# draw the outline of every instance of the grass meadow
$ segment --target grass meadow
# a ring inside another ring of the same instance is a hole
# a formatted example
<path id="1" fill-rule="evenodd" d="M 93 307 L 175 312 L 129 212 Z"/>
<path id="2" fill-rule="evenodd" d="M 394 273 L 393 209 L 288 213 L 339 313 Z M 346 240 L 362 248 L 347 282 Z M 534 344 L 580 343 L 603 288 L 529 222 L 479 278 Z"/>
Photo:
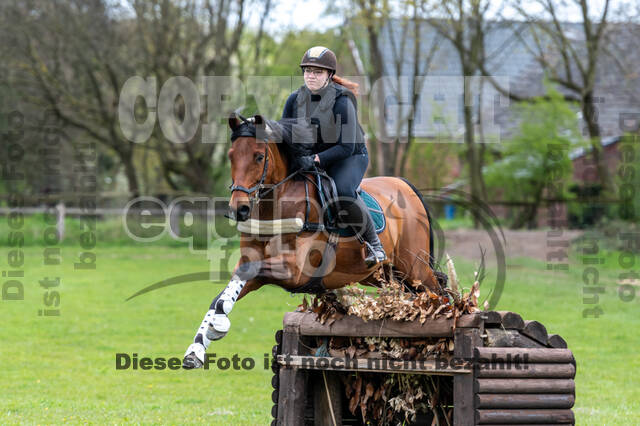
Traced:
<path id="1" fill-rule="evenodd" d="M 136 354 L 140 357 L 181 358 L 211 300 L 226 283 L 193 282 L 160 289 L 126 301 L 128 297 L 147 285 L 173 276 L 209 270 L 209 262 L 204 254 L 194 254 L 183 244 L 146 244 L 99 243 L 96 249 L 96 270 L 76 270 L 73 265 L 82 249 L 71 243 L 61 245 L 62 262 L 57 266 L 43 265 L 43 249 L 35 240 L 24 248 L 24 301 L 2 301 L 0 313 L 0 359 L 3 367 L 0 376 L 0 424 L 27 423 L 31 424 L 102 423 L 257 425 L 270 423 L 272 371 L 263 367 L 264 354 L 272 351 L 275 330 L 280 329 L 284 312 L 292 310 L 301 302 L 301 296 L 292 297 L 281 289 L 268 286 L 240 301 L 231 314 L 232 327 L 226 338 L 212 344 L 209 351 L 219 357 L 253 358 L 255 368 L 237 371 L 214 369 L 196 371 L 116 369 L 116 353 Z M 597 302 L 603 313 L 599 318 L 583 318 L 583 310 L 595 306 L 583 303 L 583 266 L 579 258 L 573 256 L 568 272 L 547 271 L 545 263 L 527 258 L 510 259 L 505 289 L 496 309 L 517 311 L 525 318 L 541 321 L 551 333 L 558 333 L 566 339 L 577 360 L 576 397 L 575 412 L 578 424 L 636 425 L 640 416 L 639 358 L 640 294 L 625 303 L 618 295 L 619 252 L 607 252 L 598 268 L 600 283 L 605 287 Z M 38 282 L 46 277 L 60 277 L 60 317 L 38 316 L 46 290 Z M 455 259 L 459 276 L 464 284 L 472 277 L 474 266 L 471 260 Z M 10 247 L 0 245 L 0 258 L 5 271 Z"/>

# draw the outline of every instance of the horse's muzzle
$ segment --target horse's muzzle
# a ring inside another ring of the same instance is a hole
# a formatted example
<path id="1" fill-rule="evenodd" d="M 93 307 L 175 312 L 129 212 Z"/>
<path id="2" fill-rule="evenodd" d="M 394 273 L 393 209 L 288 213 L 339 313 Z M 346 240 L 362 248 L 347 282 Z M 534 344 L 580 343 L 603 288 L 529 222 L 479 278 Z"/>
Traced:
<path id="1" fill-rule="evenodd" d="M 240 205 L 235 212 L 233 212 L 235 216 L 235 220 L 238 222 L 243 222 L 249 219 L 251 211 L 251 209 L 249 205 Z"/>

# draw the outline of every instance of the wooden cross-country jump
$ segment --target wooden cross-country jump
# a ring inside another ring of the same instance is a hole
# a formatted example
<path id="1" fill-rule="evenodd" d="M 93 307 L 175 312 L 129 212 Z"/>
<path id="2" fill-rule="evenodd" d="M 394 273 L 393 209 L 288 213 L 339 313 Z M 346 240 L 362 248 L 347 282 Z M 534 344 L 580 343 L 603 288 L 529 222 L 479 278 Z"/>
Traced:
<path id="1" fill-rule="evenodd" d="M 345 397 L 341 382 L 334 379 L 339 370 L 384 374 L 395 373 L 424 374 L 451 376 L 453 381 L 453 425 L 528 424 L 574 424 L 573 408 L 575 397 L 575 360 L 565 341 L 558 335 L 549 335 L 544 325 L 536 321 L 524 321 L 517 313 L 489 311 L 460 316 L 454 326 L 454 319 L 427 320 L 422 326 L 419 322 L 379 321 L 364 321 L 354 316 L 346 316 L 330 325 L 319 324 L 314 313 L 290 312 L 285 315 L 282 329 L 276 333 L 276 344 L 273 349 L 274 361 L 272 425 L 342 424 L 341 399 Z M 355 359 L 345 365 L 344 359 L 333 357 L 320 357 L 312 363 L 307 362 L 309 357 L 314 355 L 310 349 L 310 342 L 320 336 L 418 338 L 454 338 L 454 357 L 472 361 L 462 366 L 443 365 L 433 362 L 422 363 L 419 369 L 397 363 L 390 368 L 388 363 L 382 365 Z M 501 368 L 500 364 L 505 358 L 519 356 L 527 361 L 524 368 Z M 324 380 L 319 384 L 315 370 L 323 370 Z M 478 360 L 489 360 L 488 364 L 477 363 Z"/>

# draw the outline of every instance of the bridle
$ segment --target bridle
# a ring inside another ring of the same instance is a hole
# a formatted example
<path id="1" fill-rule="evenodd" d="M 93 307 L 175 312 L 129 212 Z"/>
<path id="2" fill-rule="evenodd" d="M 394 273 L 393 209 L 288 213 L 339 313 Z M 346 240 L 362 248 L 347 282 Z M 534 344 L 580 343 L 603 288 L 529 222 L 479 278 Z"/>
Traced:
<path id="1" fill-rule="evenodd" d="M 322 186 L 322 178 L 332 187 L 328 190 L 330 194 L 338 194 L 333 179 L 323 170 L 316 167 L 309 169 L 304 169 L 300 168 L 294 171 L 278 182 L 274 184 L 265 185 L 269 162 L 269 136 L 270 132 L 266 131 L 266 136 L 260 139 L 266 144 L 265 155 L 265 161 L 261 177 L 258 183 L 248 188 L 240 185 L 231 184 L 229 188 L 231 192 L 240 191 L 246 193 L 249 197 L 250 207 L 248 208 L 252 209 L 254 204 L 258 204 L 265 196 L 296 176 L 299 175 L 304 179 L 305 195 L 305 215 L 302 231 L 306 231 L 315 232 L 327 229 L 323 219 L 318 223 L 309 222 L 311 201 L 309 196 L 308 183 L 315 186 L 316 190 L 320 196 L 320 200 L 324 209 L 325 203 Z M 245 129 L 238 130 L 234 129 L 235 136 L 232 133 L 232 141 L 242 136 L 252 137 L 256 138 L 257 134 L 251 134 Z M 337 242 L 338 234 L 334 231 L 330 231 L 330 237 L 327 243 L 327 247 L 331 246 L 335 248 Z M 245 118 L 237 114 L 246 124 L 253 125 L 254 121 Z M 327 249 L 326 247 L 323 256 L 327 255 Z M 224 215 L 231 219 L 235 219 L 235 217 Z M 358 240 L 364 241 L 359 235 Z"/>
<path id="2" fill-rule="evenodd" d="M 257 184 L 249 188 L 240 185 L 236 185 L 232 183 L 229 187 L 232 194 L 235 191 L 239 191 L 244 192 L 248 195 L 251 203 L 256 202 L 257 204 L 264 195 L 260 196 L 261 190 L 265 188 L 264 182 L 266 178 L 268 170 L 269 155 L 269 151 L 268 146 L 265 150 L 265 159 L 263 171 L 260 179 Z M 251 196 L 253 192 L 257 192 L 255 196 Z"/>
<path id="3" fill-rule="evenodd" d="M 231 184 L 229 188 L 231 192 L 238 191 L 245 192 L 249 197 L 250 203 L 254 203 L 258 204 L 260 200 L 280 186 L 302 172 L 325 175 L 323 171 L 313 170 L 305 170 L 299 169 L 293 172 L 280 181 L 267 187 L 264 183 L 268 170 L 269 149 L 267 147 L 265 151 L 265 162 L 262 175 L 257 184 L 249 188 L 239 185 Z M 312 184 L 317 185 L 313 180 L 310 180 Z M 255 192 L 255 196 L 251 194 Z"/>
<path id="4" fill-rule="evenodd" d="M 265 155 L 265 160 L 262 174 L 260 179 L 257 184 L 248 188 L 240 185 L 236 185 L 232 182 L 229 188 L 231 192 L 240 191 L 246 193 L 249 197 L 250 204 L 258 204 L 262 198 L 301 172 L 303 170 L 296 170 L 280 181 L 268 187 L 265 186 L 264 182 L 266 178 L 268 170 L 269 158 L 268 137 L 266 136 L 261 140 L 266 144 Z M 236 115 L 245 123 L 251 125 L 255 125 L 253 119 L 248 119 L 239 114 Z"/>

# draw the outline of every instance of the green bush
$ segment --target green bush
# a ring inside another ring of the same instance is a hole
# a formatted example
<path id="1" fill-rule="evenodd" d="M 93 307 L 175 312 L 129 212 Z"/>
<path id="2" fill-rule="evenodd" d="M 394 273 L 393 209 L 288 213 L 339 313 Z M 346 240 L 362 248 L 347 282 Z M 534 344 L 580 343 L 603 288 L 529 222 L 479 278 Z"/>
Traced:
<path id="1" fill-rule="evenodd" d="M 570 109 L 560 93 L 549 87 L 547 98 L 538 98 L 533 102 L 516 106 L 521 119 L 520 130 L 512 139 L 505 142 L 501 148 L 502 159 L 486 167 L 484 173 L 487 186 L 495 198 L 510 202 L 529 203 L 515 219 L 511 225 L 515 228 L 526 226 L 533 227 L 536 223 L 537 210 L 545 196 L 558 197 L 566 197 L 565 183 L 569 179 L 572 169 L 569 151 L 578 145 L 576 132 L 577 126 L 575 113 Z"/>

